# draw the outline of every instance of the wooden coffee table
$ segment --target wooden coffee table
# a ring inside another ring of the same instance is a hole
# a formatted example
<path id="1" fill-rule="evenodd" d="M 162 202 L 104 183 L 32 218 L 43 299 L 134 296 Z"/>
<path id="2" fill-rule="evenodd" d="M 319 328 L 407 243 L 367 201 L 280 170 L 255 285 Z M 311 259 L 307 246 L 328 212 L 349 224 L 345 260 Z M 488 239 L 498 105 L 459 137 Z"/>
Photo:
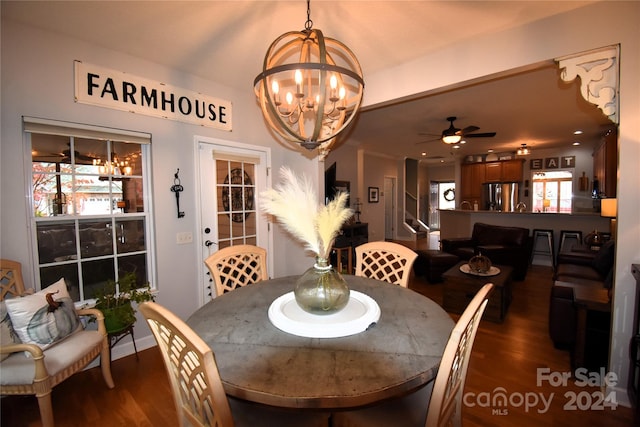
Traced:
<path id="1" fill-rule="evenodd" d="M 491 321 L 501 323 L 505 317 L 512 298 L 512 294 L 511 283 L 513 268 L 509 266 L 504 266 L 496 265 L 500 270 L 500 274 L 493 276 L 480 276 L 464 273 L 460 270 L 461 266 L 467 263 L 467 261 L 462 261 L 443 273 L 444 283 L 443 308 L 447 311 L 453 313 L 461 314 L 475 295 L 485 283 L 493 283 L 495 288 L 489 299 L 484 315 L 484 318 Z"/>

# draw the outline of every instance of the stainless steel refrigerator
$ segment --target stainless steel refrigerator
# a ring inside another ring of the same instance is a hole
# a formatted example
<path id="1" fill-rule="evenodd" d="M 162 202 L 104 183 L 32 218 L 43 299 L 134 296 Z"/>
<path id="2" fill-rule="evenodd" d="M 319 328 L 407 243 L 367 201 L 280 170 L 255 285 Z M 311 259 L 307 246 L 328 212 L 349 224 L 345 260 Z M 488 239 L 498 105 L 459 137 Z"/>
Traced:
<path id="1" fill-rule="evenodd" d="M 481 209 L 510 212 L 514 212 L 519 199 L 518 190 L 518 183 L 491 183 L 489 184 L 483 184 L 482 198 L 481 203 Z"/>

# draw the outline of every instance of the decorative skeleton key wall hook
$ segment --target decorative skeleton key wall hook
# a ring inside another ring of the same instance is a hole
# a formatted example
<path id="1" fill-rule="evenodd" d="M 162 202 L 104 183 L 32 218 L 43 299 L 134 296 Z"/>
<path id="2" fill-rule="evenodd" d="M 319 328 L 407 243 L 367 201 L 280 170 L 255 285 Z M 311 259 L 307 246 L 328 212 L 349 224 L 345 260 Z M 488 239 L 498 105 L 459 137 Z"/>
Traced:
<path id="1" fill-rule="evenodd" d="M 180 209 L 179 203 L 180 193 L 184 190 L 182 185 L 180 184 L 180 180 L 178 175 L 179 173 L 179 167 L 174 175 L 174 184 L 171 188 L 171 191 L 175 193 L 177 208 L 177 216 L 178 218 L 182 218 L 185 216 L 185 212 L 181 212 Z"/>

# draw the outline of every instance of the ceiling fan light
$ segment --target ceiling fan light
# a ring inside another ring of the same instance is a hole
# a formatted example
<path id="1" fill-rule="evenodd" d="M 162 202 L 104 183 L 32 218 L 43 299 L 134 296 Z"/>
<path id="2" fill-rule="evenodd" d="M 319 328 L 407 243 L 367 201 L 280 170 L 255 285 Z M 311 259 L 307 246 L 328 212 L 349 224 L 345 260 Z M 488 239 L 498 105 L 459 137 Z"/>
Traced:
<path id="1" fill-rule="evenodd" d="M 443 135 L 442 137 L 442 141 L 447 144 L 454 144 L 458 143 L 461 139 L 461 135 L 457 135 L 453 134 L 455 135 Z"/>

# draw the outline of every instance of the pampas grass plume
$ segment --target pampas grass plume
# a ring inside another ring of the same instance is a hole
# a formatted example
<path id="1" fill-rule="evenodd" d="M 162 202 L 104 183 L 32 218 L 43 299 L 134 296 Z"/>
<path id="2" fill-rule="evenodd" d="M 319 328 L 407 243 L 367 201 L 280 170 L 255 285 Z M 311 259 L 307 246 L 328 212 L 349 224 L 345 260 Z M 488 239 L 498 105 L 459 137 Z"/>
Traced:
<path id="1" fill-rule="evenodd" d="M 282 167 L 280 171 L 281 183 L 274 189 L 270 189 L 261 193 L 260 198 L 262 210 L 276 217 L 286 230 L 305 244 L 305 249 L 312 251 L 319 257 L 328 258 L 334 240 L 343 223 L 353 215 L 353 211 L 345 206 L 349 193 L 341 193 L 325 206 L 319 207 L 316 193 L 308 179 L 304 176 L 300 178 L 288 167 Z"/>
<path id="2" fill-rule="evenodd" d="M 353 211 L 345 206 L 348 196 L 347 192 L 342 192 L 325 206 L 321 207 L 316 218 L 316 227 L 320 242 L 321 250 L 319 257 L 328 258 L 333 242 L 343 223 L 353 215 Z"/>

